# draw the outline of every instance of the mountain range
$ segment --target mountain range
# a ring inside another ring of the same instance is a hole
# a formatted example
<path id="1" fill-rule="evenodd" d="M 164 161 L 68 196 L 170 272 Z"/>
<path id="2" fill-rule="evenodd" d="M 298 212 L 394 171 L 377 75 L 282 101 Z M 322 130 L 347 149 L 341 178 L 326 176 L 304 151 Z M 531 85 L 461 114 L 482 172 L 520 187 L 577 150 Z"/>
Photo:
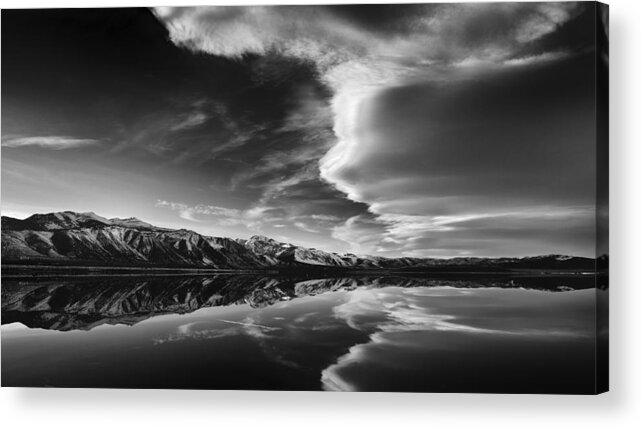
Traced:
<path id="1" fill-rule="evenodd" d="M 242 270 L 288 269 L 303 269 L 414 270 L 495 271 L 524 269 L 591 271 L 595 269 L 595 259 L 562 255 L 551 255 L 517 258 L 495 258 L 463 257 L 447 259 L 402 257 L 394 258 L 334 253 L 285 243 L 260 235 L 253 236 L 247 240 L 205 236 L 186 229 L 175 230 L 155 226 L 135 218 L 105 218 L 93 213 L 79 213 L 67 211 L 45 214 L 35 214 L 23 220 L 2 216 L 2 264 L 81 265 L 160 268 L 161 267 Z"/>

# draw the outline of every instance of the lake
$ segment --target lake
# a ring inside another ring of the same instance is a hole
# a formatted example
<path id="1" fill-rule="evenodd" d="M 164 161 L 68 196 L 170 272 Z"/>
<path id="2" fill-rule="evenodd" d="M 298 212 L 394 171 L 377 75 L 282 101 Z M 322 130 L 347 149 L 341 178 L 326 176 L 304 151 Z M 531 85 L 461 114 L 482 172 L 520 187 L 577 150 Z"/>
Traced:
<path id="1" fill-rule="evenodd" d="M 107 276 L 48 279 L 4 279 L 2 286 L 2 386 L 63 387 L 369 391 L 539 393 L 592 394 L 595 387 L 596 295 L 607 291 L 595 291 L 593 276 L 476 276 L 461 277 L 357 276 L 314 279 L 247 275 L 200 276 Z"/>

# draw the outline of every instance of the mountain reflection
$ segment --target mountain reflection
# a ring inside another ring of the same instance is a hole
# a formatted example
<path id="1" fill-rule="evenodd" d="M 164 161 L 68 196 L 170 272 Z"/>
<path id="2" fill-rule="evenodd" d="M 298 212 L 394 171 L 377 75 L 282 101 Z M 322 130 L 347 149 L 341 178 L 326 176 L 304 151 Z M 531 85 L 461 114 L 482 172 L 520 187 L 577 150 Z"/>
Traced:
<path id="1" fill-rule="evenodd" d="M 246 304 L 254 308 L 266 307 L 281 301 L 340 290 L 352 290 L 362 287 L 378 288 L 392 286 L 408 288 L 414 287 L 495 288 L 519 288 L 558 291 L 590 288 L 594 286 L 594 278 L 575 276 L 550 277 L 540 276 L 527 277 L 451 278 L 446 279 L 403 276 L 359 276 L 310 279 L 290 277 L 243 275 L 215 275 L 211 276 L 169 277 L 107 277 L 73 278 L 58 280 L 4 280 L 2 288 L 2 324 L 20 322 L 28 327 L 62 331 L 91 329 L 101 324 L 119 324 L 132 325 L 153 316 L 171 313 L 185 314 L 206 307 Z"/>

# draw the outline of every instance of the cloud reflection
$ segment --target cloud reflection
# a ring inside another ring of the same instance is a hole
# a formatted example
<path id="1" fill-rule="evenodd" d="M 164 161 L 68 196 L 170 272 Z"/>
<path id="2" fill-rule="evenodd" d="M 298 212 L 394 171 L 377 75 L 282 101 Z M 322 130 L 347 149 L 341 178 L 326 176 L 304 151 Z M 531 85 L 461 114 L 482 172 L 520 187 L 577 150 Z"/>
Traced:
<path id="1" fill-rule="evenodd" d="M 591 310 L 594 304 L 594 293 L 590 290 L 561 293 L 546 293 L 523 290 L 482 289 L 462 290 L 449 288 L 405 289 L 391 287 L 384 289 L 359 289 L 352 292 L 346 302 L 334 308 L 334 316 L 346 322 L 351 328 L 369 333 L 369 341 L 352 347 L 333 364 L 324 369 L 321 376 L 322 387 L 326 390 L 339 391 L 355 391 L 361 389 L 356 368 L 371 364 L 402 369 L 400 359 L 413 354 L 428 356 L 434 351 L 440 352 L 459 339 L 470 342 L 472 351 L 476 337 L 501 338 L 510 342 L 524 339 L 561 340 L 567 341 L 592 339 L 594 333 Z M 447 339 L 431 343 L 431 336 L 436 333 Z"/>

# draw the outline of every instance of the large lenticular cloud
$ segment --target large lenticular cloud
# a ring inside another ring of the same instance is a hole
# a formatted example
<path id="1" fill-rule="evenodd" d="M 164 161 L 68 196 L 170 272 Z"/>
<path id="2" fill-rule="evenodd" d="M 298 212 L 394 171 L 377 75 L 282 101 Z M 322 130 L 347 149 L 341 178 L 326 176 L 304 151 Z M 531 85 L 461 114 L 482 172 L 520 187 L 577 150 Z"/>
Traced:
<path id="1" fill-rule="evenodd" d="M 332 91 L 333 128 L 337 142 L 318 161 L 321 177 L 352 199 L 369 205 L 369 214 L 355 217 L 336 229 L 335 237 L 356 243 L 354 251 L 385 253 L 389 249 L 411 255 L 460 255 L 470 251 L 492 255 L 488 246 L 503 254 L 511 251 L 511 243 L 536 238 L 536 231 L 530 238 L 521 231 L 520 220 L 547 230 L 561 218 L 589 219 L 583 200 L 564 207 L 564 194 L 551 194 L 539 190 L 543 184 L 529 177 L 493 176 L 475 166 L 476 157 L 494 170 L 504 168 L 494 157 L 496 140 L 516 173 L 527 163 L 535 170 L 548 163 L 550 159 L 512 159 L 503 135 L 491 132 L 478 138 L 478 146 L 468 141 L 472 155 L 452 149 L 471 136 L 450 138 L 448 118 L 460 114 L 472 123 L 478 120 L 477 112 L 471 113 L 462 90 L 484 98 L 475 85 L 480 79 L 513 80 L 512 70 L 525 70 L 563 60 L 569 53 L 553 45 L 536 45 L 580 12 L 578 3 L 486 3 L 482 4 L 446 4 L 406 6 L 409 12 L 363 22 L 338 7 L 305 6 L 156 8 L 156 14 L 168 28 L 172 42 L 189 49 L 234 59 L 247 54 L 266 55 L 275 53 L 313 63 L 321 79 Z M 431 117 L 418 119 L 422 126 L 404 123 L 404 116 L 384 127 L 386 120 L 405 108 L 397 100 L 405 88 L 422 98 L 409 108 L 431 111 L 443 122 L 431 124 Z M 371 233 L 374 223 L 381 228 L 380 239 L 355 239 L 355 235 Z M 491 115 L 483 118 L 490 126 L 499 127 L 499 118 Z M 552 247 L 543 245 L 520 249 L 524 252 L 538 252 Z M 540 139 L 558 144 L 562 136 L 542 135 Z M 479 180 L 465 180 L 466 168 L 479 175 Z M 439 170 L 441 164 L 450 167 L 428 177 L 423 172 Z M 530 199 L 519 192 L 525 188 L 533 189 Z M 509 111 L 515 101 L 503 94 Z M 456 233 L 465 229 L 468 233 L 464 239 Z M 418 155 L 429 161 L 416 164 Z M 470 135 L 484 132 L 482 125 Z M 446 163 L 429 162 L 441 157 Z M 444 110 L 433 105 L 439 99 Z M 552 213 L 553 220 L 539 213 Z M 575 246 L 563 249 L 578 252 Z M 510 90 L 522 91 L 518 84 Z M 459 100 L 457 106 L 448 100 Z"/>

